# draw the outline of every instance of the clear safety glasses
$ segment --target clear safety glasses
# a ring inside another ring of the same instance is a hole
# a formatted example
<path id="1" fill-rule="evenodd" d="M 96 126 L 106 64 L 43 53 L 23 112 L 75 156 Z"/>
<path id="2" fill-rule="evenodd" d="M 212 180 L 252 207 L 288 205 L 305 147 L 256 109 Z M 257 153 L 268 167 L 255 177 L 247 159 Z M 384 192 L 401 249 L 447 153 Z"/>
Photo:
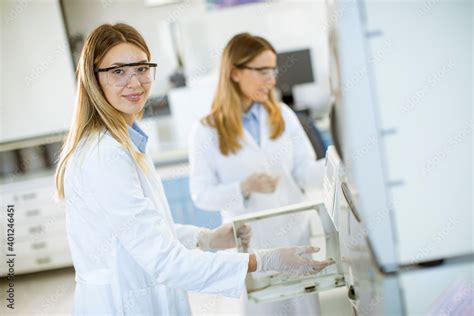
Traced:
<path id="1" fill-rule="evenodd" d="M 240 68 L 247 69 L 251 70 L 259 76 L 264 79 L 277 78 L 279 73 L 279 69 L 278 68 L 268 67 L 256 67 L 242 66 L 237 67 Z"/>
<path id="2" fill-rule="evenodd" d="M 97 73 L 105 73 L 106 77 L 106 81 L 108 85 L 119 87 L 125 87 L 128 83 L 132 76 L 135 75 L 141 85 L 149 84 L 155 79 L 157 63 L 140 62 L 138 63 L 131 63 L 125 64 L 104 68 L 96 68 L 95 71 Z"/>

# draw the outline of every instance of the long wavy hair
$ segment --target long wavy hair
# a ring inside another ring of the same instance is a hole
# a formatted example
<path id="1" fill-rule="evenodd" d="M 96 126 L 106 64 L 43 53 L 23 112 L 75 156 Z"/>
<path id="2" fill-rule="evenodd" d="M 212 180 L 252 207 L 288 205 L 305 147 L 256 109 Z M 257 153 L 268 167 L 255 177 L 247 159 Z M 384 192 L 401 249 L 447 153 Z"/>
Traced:
<path id="1" fill-rule="evenodd" d="M 126 122 L 121 113 L 108 102 L 101 88 L 94 70 L 101 62 L 111 48 L 122 43 L 130 43 L 136 46 L 146 53 L 148 60 L 152 59 L 151 54 L 143 38 L 136 29 L 126 24 L 120 23 L 114 25 L 104 24 L 96 28 L 88 37 L 85 42 L 76 71 L 77 79 L 77 94 L 73 120 L 66 139 L 63 144 L 55 176 L 56 186 L 56 194 L 59 199 L 64 199 L 64 175 L 68 161 L 83 137 L 88 138 L 94 135 L 99 135 L 104 129 L 108 130 L 112 137 L 125 147 L 142 170 L 147 170 L 144 154 L 134 149 L 129 137 Z M 140 120 L 143 114 L 143 109 L 136 117 Z"/>
<path id="2" fill-rule="evenodd" d="M 202 123 L 217 129 L 220 152 L 224 155 L 235 154 L 241 147 L 241 140 L 243 136 L 243 127 L 241 119 L 242 111 L 242 93 L 237 82 L 232 79 L 232 71 L 247 64 L 264 51 L 269 50 L 276 54 L 276 51 L 270 43 L 264 38 L 246 33 L 241 33 L 234 36 L 225 47 L 221 60 L 220 73 L 218 84 L 212 104 L 211 113 L 202 119 Z M 273 90 L 269 92 L 268 99 L 263 105 L 268 114 L 271 139 L 276 139 L 283 133 L 285 126 L 279 105 L 277 101 Z"/>

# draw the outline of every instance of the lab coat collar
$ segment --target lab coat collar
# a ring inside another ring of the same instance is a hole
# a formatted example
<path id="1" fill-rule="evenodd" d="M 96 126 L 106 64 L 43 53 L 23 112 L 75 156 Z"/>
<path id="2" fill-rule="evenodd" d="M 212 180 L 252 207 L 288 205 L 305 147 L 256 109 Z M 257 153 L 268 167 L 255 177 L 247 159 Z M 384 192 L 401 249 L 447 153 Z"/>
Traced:
<path id="1" fill-rule="evenodd" d="M 259 103 L 255 102 L 250 106 L 250 109 L 246 112 L 242 112 L 241 116 L 242 120 L 247 119 L 254 119 L 258 122 L 259 126 L 260 134 L 260 140 L 262 137 L 261 132 L 260 109 L 261 107 Z M 250 132 L 244 128 L 243 129 L 243 136 L 244 142 L 251 146 L 252 148 L 257 149 L 259 148 L 259 145 Z"/>
<path id="2" fill-rule="evenodd" d="M 256 120 L 259 121 L 259 117 L 260 109 L 261 105 L 259 103 L 255 102 L 250 106 L 250 108 L 247 112 L 243 112 L 242 115 L 244 117 L 252 117 Z"/>
<path id="3" fill-rule="evenodd" d="M 129 135 L 131 139 L 134 144 L 138 149 L 140 152 L 145 153 L 146 146 L 148 139 L 148 135 L 140 128 L 136 122 L 133 122 L 132 127 L 131 127 L 127 125 Z"/>
<path id="4" fill-rule="evenodd" d="M 260 151 L 267 145 L 270 139 L 270 129 L 268 123 L 268 114 L 264 106 L 257 102 L 253 104 L 251 109 L 247 112 L 242 114 L 250 115 L 254 116 L 255 115 L 258 119 L 260 131 L 260 145 L 258 145 L 251 134 L 245 128 L 243 132 L 244 134 L 244 141 L 255 150 Z"/>
<path id="5" fill-rule="evenodd" d="M 267 145 L 270 140 L 270 126 L 268 120 L 268 114 L 266 108 L 262 105 L 261 104 L 258 108 L 259 113 L 258 115 L 259 119 L 260 131 L 260 147 L 263 148 Z"/>

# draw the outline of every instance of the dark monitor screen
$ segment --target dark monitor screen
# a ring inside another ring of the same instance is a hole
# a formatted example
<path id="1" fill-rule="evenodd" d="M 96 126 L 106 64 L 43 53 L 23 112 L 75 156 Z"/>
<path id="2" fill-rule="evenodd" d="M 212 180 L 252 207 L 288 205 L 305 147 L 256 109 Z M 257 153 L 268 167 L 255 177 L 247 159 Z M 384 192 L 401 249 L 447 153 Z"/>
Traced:
<path id="1" fill-rule="evenodd" d="M 310 52 L 310 48 L 301 50 L 285 52 L 277 54 L 277 63 L 279 70 L 279 74 L 277 80 L 277 88 L 279 88 L 283 95 L 292 95 L 292 87 L 297 84 L 310 83 L 315 81 L 313 74 Z"/>

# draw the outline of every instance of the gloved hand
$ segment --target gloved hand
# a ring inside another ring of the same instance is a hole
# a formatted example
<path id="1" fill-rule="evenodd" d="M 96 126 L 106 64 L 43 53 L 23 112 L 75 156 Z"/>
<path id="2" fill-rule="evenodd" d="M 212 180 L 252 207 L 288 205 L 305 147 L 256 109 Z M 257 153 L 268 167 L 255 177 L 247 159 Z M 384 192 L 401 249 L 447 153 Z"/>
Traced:
<path id="1" fill-rule="evenodd" d="M 306 275 L 316 273 L 335 262 L 332 258 L 327 260 L 321 261 L 312 260 L 302 257 L 303 254 L 309 254 L 318 252 L 321 248 L 308 246 L 299 246 L 297 247 L 292 247 L 269 249 L 265 249 L 255 250 L 257 264 L 257 268 L 256 272 L 276 271 L 298 276 Z"/>
<path id="2" fill-rule="evenodd" d="M 240 185 L 241 191 L 244 197 L 249 197 L 252 192 L 263 193 L 271 193 L 275 191 L 278 183 L 279 177 L 277 176 L 275 177 L 267 173 L 254 173 L 248 177 L 243 181 L 242 181 Z"/>
<path id="3" fill-rule="evenodd" d="M 220 226 L 213 230 L 210 230 L 204 227 L 200 232 L 198 236 L 198 247 L 202 250 L 206 251 L 212 249 L 225 249 L 232 248 L 236 247 L 234 237 L 233 226 L 229 223 Z M 237 237 L 241 239 L 243 244 L 248 244 L 250 240 L 251 236 L 251 229 L 250 225 L 245 224 L 237 229 Z"/>

